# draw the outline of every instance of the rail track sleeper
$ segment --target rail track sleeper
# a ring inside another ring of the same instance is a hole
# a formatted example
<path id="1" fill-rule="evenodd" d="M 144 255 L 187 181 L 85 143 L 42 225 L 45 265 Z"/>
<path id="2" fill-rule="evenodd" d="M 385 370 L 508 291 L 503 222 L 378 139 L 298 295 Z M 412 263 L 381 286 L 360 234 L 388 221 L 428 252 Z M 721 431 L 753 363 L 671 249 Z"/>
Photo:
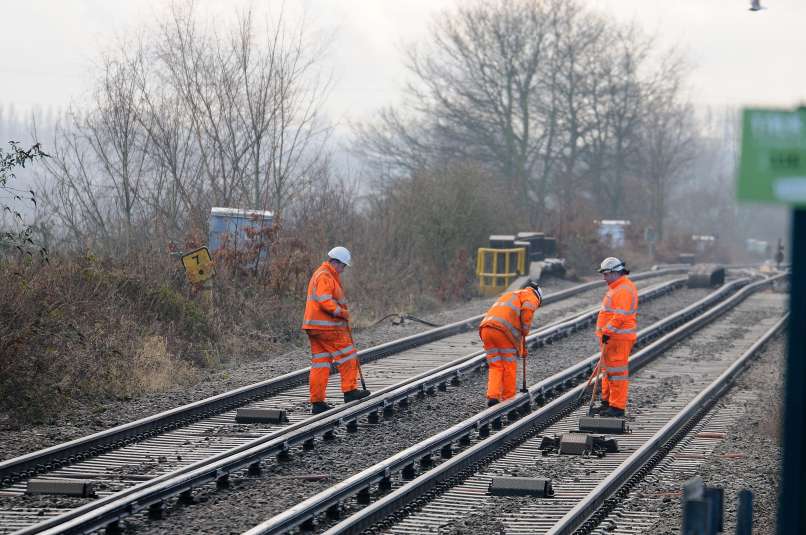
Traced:
<path id="1" fill-rule="evenodd" d="M 251 463 L 248 468 L 248 474 L 251 476 L 255 476 L 259 475 L 262 471 L 261 463 L 259 462 L 254 462 L 256 463 Z"/>
<path id="2" fill-rule="evenodd" d="M 341 519 L 342 515 L 342 508 L 340 503 L 330 506 L 326 511 L 326 517 L 331 520 L 337 520 Z"/>
<path id="3" fill-rule="evenodd" d="M 479 365 L 474 365 L 476 366 L 471 367 L 474 371 L 479 372 L 480 370 Z M 195 479 L 193 484 L 197 486 L 199 483 L 199 479 Z M 243 464 L 244 468 L 248 467 L 248 464 Z M 361 410 L 366 410 L 365 407 L 361 406 Z M 434 389 L 433 384 L 430 388 L 433 390 Z M 318 434 L 322 432 L 321 428 L 318 432 Z M 443 379 L 443 382 L 447 382 L 446 379 Z M 318 419 L 314 418 L 313 420 L 315 421 Z M 422 389 L 422 386 L 418 387 Z M 366 414 L 366 412 L 365 412 L 361 414 Z M 420 385 L 424 384 L 426 383 L 420 383 L 422 384 Z M 548 295 L 547 298 L 549 297 Z M 558 331 L 560 330 L 555 330 Z"/>
<path id="4" fill-rule="evenodd" d="M 513 423 L 513 428 L 506 432 L 500 438 L 505 444 L 508 439 L 504 436 L 509 432 L 515 437 L 527 438 L 536 434 L 540 428 L 544 428 L 579 406 L 579 402 L 575 402 L 576 394 L 583 386 L 577 386 L 573 391 L 558 394 L 558 398 L 549 405 L 524 422 Z M 705 313 L 701 321 L 672 332 L 640 352 L 641 356 L 635 359 L 635 369 L 639 369 L 654 356 L 682 338 L 688 335 L 687 329 L 695 330 L 709 323 L 743 299 L 753 291 L 762 286 L 754 284 L 752 290 L 743 291 L 740 295 L 731 298 L 726 302 Z M 477 451 L 493 451 L 490 455 L 483 456 L 476 464 L 490 463 L 503 448 L 495 443 L 500 439 L 497 434 L 493 442 L 483 441 L 463 453 L 462 457 L 473 457 Z M 465 477 L 469 476 L 469 472 L 458 467 L 455 461 L 460 458 L 455 457 L 440 465 L 434 472 L 440 472 L 439 478 L 450 478 L 454 472 Z M 404 503 L 404 489 L 402 488 L 389 495 L 388 499 L 382 500 L 385 504 L 375 504 L 370 508 L 379 512 L 386 509 L 393 503 Z M 722 289 L 715 292 L 716 296 L 706 302 L 716 302 L 736 289 L 736 285 L 727 285 Z M 439 481 L 428 471 L 419 485 L 424 485 L 428 482 Z M 542 384 L 530 388 L 533 397 L 544 388 Z M 352 525 L 366 527 L 372 524 L 349 524 L 344 522 L 338 526 Z M 479 422 L 479 435 L 483 437 L 484 429 Z M 559 383 L 553 377 L 544 383 Z M 421 491 L 405 491 L 416 495 Z M 536 420 L 541 422 L 538 427 L 533 425 Z M 534 426 L 530 432 L 527 422 Z M 412 497 L 416 504 L 422 500 Z M 576 372 L 585 365 L 575 367 Z M 639 336 L 645 335 L 649 331 L 645 330 Z M 669 323 L 664 320 L 658 324 Z M 743 285 L 740 281 L 739 286 Z"/>
<path id="5" fill-rule="evenodd" d="M 410 463 L 403 467 L 401 474 L 401 478 L 404 480 L 413 480 L 416 475 L 414 463 Z"/>
<path id="6" fill-rule="evenodd" d="M 356 495 L 356 500 L 358 504 L 364 505 L 368 505 L 371 501 L 371 495 L 369 487 L 365 487 L 359 491 Z"/>
<path id="7" fill-rule="evenodd" d="M 191 505 L 195 503 L 195 499 L 192 492 L 192 489 L 187 489 L 180 493 L 177 500 L 180 504 L 187 505 Z"/>
<path id="8" fill-rule="evenodd" d="M 161 519 L 163 516 L 164 508 L 164 504 L 161 500 L 160 502 L 154 503 L 148 506 L 148 517 L 152 519 Z"/>

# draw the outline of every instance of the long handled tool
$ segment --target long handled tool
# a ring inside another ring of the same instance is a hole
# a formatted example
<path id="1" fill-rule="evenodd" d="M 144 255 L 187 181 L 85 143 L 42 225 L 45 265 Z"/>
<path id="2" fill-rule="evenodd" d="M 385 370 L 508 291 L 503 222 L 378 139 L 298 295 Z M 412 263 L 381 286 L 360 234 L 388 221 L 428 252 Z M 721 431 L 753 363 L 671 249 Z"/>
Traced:
<path id="1" fill-rule="evenodd" d="M 591 398 L 589 404 L 588 412 L 588 416 L 593 416 L 594 412 L 594 404 L 596 397 L 597 393 L 597 389 L 599 382 L 599 368 L 597 368 L 597 372 L 594 379 L 592 393 Z"/>
<path id="2" fill-rule="evenodd" d="M 603 341 L 602 345 L 599 361 L 593 377 L 593 388 L 591 398 L 589 403 L 588 416 L 592 416 L 594 412 L 594 408 L 593 407 L 597 392 L 597 388 L 599 383 L 599 376 L 603 368 L 603 361 L 606 345 Z"/>
<path id="3" fill-rule="evenodd" d="M 528 392 L 526 374 L 527 376 L 526 361 L 527 363 L 526 354 L 526 347 L 524 338 L 521 338 L 520 345 L 520 355 L 522 359 L 522 365 L 523 371 L 521 392 L 524 393 Z"/>
<path id="4" fill-rule="evenodd" d="M 360 381 L 362 388 L 362 390 L 367 391 L 367 389 L 360 362 L 360 359 L 357 353 L 356 354 L 355 358 L 357 365 L 358 373 Z M 351 328 L 348 322 L 348 331 L 351 339 L 351 343 L 356 351 L 357 352 L 357 348 L 354 341 Z"/>
<path id="5" fill-rule="evenodd" d="M 586 383 L 585 387 L 580 393 L 577 399 L 577 401 L 581 400 L 587 392 L 587 390 L 594 378 L 598 378 L 598 376 L 601 370 L 603 360 L 603 356 L 604 344 L 600 353 L 599 359 L 594 369 Z"/>
<path id="6" fill-rule="evenodd" d="M 579 394 L 577 401 L 579 401 L 584 397 L 587 392 L 588 387 L 590 386 L 595 377 L 597 377 L 600 369 L 601 356 L 594 369 L 586 383 L 585 387 Z"/>

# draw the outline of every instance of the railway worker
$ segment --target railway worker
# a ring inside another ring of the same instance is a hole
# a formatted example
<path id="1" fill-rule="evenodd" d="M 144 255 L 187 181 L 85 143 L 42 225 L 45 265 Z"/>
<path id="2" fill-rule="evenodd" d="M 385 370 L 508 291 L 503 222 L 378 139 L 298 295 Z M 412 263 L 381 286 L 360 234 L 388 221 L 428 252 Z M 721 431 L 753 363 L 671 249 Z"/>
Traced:
<path id="1" fill-rule="evenodd" d="M 637 335 L 638 292 L 634 284 L 627 276 L 629 272 L 624 262 L 614 257 L 608 257 L 602 261 L 599 270 L 608 286 L 597 318 L 596 335 L 599 339 L 602 353 L 602 369 L 601 404 L 598 411 L 601 416 L 612 417 L 623 417 L 627 406 L 629 381 L 628 360 Z"/>
<path id="2" fill-rule="evenodd" d="M 488 367 L 487 405 L 492 406 L 513 397 L 516 392 L 517 362 L 520 351 L 526 358 L 526 351 L 524 340 L 530 331 L 533 315 L 542 302 L 542 291 L 536 282 L 530 281 L 524 289 L 503 293 L 487 312 L 479 327 L 479 334 L 484 346 Z"/>
<path id="3" fill-rule="evenodd" d="M 338 246 L 328 251 L 328 259 L 323 262 L 312 275 L 308 285 L 306 305 L 302 327 L 308 335 L 312 353 L 309 381 L 310 398 L 313 414 L 317 414 L 333 408 L 325 402 L 327 385 L 332 364 L 336 364 L 341 380 L 341 388 L 346 403 L 371 395 L 369 391 L 357 389 L 358 364 L 357 355 L 349 326 L 350 315 L 340 279 L 340 275 L 351 262 L 351 254 L 346 248 Z"/>

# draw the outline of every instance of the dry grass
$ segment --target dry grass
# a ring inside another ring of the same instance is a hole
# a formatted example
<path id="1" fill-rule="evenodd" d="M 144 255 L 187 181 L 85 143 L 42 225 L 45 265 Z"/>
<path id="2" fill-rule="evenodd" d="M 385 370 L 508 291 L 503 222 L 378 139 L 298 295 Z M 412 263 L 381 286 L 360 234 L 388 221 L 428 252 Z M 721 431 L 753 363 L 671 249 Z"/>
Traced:
<path id="1" fill-rule="evenodd" d="M 144 337 L 142 347 L 135 355 L 132 362 L 130 379 L 125 379 L 121 383 L 121 392 L 128 388 L 131 394 L 146 392 L 163 392 L 171 389 L 178 385 L 190 385 L 197 379 L 197 370 L 186 361 L 180 359 L 169 351 L 166 337 L 152 335 Z M 127 378 L 130 374 L 126 373 Z"/>

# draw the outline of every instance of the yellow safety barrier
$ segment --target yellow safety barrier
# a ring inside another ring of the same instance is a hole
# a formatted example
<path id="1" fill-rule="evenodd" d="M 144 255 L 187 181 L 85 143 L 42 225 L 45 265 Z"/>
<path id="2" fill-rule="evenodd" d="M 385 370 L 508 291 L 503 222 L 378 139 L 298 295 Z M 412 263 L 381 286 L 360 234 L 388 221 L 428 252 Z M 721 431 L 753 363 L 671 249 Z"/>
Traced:
<path id="1" fill-rule="evenodd" d="M 476 273 L 479 279 L 479 287 L 482 295 L 494 295 L 506 289 L 516 277 L 526 274 L 526 248 L 499 249 L 489 248 L 479 248 L 477 254 Z"/>

